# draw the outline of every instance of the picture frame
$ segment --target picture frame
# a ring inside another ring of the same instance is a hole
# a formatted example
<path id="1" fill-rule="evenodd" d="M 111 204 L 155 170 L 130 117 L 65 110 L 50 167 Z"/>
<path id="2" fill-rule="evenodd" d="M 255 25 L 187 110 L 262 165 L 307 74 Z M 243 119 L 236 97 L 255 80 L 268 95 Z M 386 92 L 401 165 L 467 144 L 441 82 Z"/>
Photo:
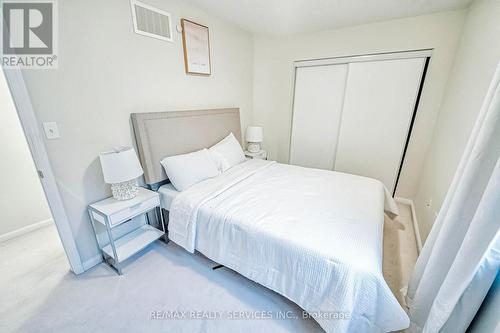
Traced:
<path id="1" fill-rule="evenodd" d="M 210 43 L 209 36 L 209 28 L 206 26 L 183 18 L 181 21 L 184 56 L 185 70 L 186 74 L 199 75 L 207 76 L 211 75 Z"/>

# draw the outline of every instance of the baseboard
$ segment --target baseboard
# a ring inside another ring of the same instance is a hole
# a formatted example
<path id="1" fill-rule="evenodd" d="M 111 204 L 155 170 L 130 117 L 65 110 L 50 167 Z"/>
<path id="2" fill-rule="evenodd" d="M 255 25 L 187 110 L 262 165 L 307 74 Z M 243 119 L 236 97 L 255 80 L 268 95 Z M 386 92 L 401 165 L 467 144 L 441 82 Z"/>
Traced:
<path id="1" fill-rule="evenodd" d="M 97 265 L 103 261 L 103 259 L 101 255 L 99 254 L 87 260 L 82 263 L 83 269 L 85 271 Z"/>
<path id="2" fill-rule="evenodd" d="M 53 223 L 53 219 L 49 217 L 49 219 L 44 220 L 18 229 L 4 234 L 0 235 L 0 242 L 3 242 L 11 239 L 20 236 L 38 229 L 49 225 Z"/>
<path id="3" fill-rule="evenodd" d="M 394 197 L 395 201 L 401 204 L 404 204 L 410 206 L 412 216 L 413 226 L 417 247 L 418 254 L 421 254 L 420 253 L 422 249 L 422 243 L 419 229 L 417 217 L 415 208 L 413 200 L 406 198 L 398 197 Z"/>
<path id="4" fill-rule="evenodd" d="M 404 204 L 410 206 L 413 204 L 413 201 L 410 199 L 399 197 L 395 197 L 394 200 L 398 203 Z"/>

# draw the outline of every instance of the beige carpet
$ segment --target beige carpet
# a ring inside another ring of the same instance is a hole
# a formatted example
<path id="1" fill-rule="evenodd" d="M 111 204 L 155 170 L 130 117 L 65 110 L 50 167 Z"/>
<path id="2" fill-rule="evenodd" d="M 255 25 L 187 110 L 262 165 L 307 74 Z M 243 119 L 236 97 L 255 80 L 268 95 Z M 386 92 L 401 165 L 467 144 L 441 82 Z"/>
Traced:
<path id="1" fill-rule="evenodd" d="M 397 204 L 400 210 L 400 214 L 396 219 L 392 220 L 386 216 L 384 227 L 384 247 L 383 270 L 384 277 L 389 286 L 398 300 L 405 310 L 407 310 L 404 300 L 404 296 L 400 289 L 406 288 L 415 264 L 418 254 L 410 207 L 402 204 Z"/>

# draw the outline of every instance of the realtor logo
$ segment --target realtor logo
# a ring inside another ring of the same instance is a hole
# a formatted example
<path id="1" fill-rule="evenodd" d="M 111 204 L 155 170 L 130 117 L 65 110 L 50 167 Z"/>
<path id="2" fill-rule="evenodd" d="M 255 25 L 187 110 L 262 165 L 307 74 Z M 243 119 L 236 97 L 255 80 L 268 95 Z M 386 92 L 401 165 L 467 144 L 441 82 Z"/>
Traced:
<path id="1" fill-rule="evenodd" d="M 8 67 L 17 66 L 23 68 L 57 68 L 56 41 L 56 3 L 52 0 L 45 1 L 32 1 L 28 2 L 20 1 L 2 1 L 2 67 Z"/>

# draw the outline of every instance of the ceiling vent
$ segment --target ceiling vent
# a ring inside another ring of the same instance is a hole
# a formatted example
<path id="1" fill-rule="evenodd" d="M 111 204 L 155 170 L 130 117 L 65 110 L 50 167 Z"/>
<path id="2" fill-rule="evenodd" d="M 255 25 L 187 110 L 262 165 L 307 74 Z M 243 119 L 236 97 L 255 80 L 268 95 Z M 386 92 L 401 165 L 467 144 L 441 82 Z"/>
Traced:
<path id="1" fill-rule="evenodd" d="M 162 40 L 166 41 L 173 42 L 171 19 L 170 13 L 164 11 L 136 0 L 130 0 L 134 27 L 134 31 L 138 34 Z"/>

